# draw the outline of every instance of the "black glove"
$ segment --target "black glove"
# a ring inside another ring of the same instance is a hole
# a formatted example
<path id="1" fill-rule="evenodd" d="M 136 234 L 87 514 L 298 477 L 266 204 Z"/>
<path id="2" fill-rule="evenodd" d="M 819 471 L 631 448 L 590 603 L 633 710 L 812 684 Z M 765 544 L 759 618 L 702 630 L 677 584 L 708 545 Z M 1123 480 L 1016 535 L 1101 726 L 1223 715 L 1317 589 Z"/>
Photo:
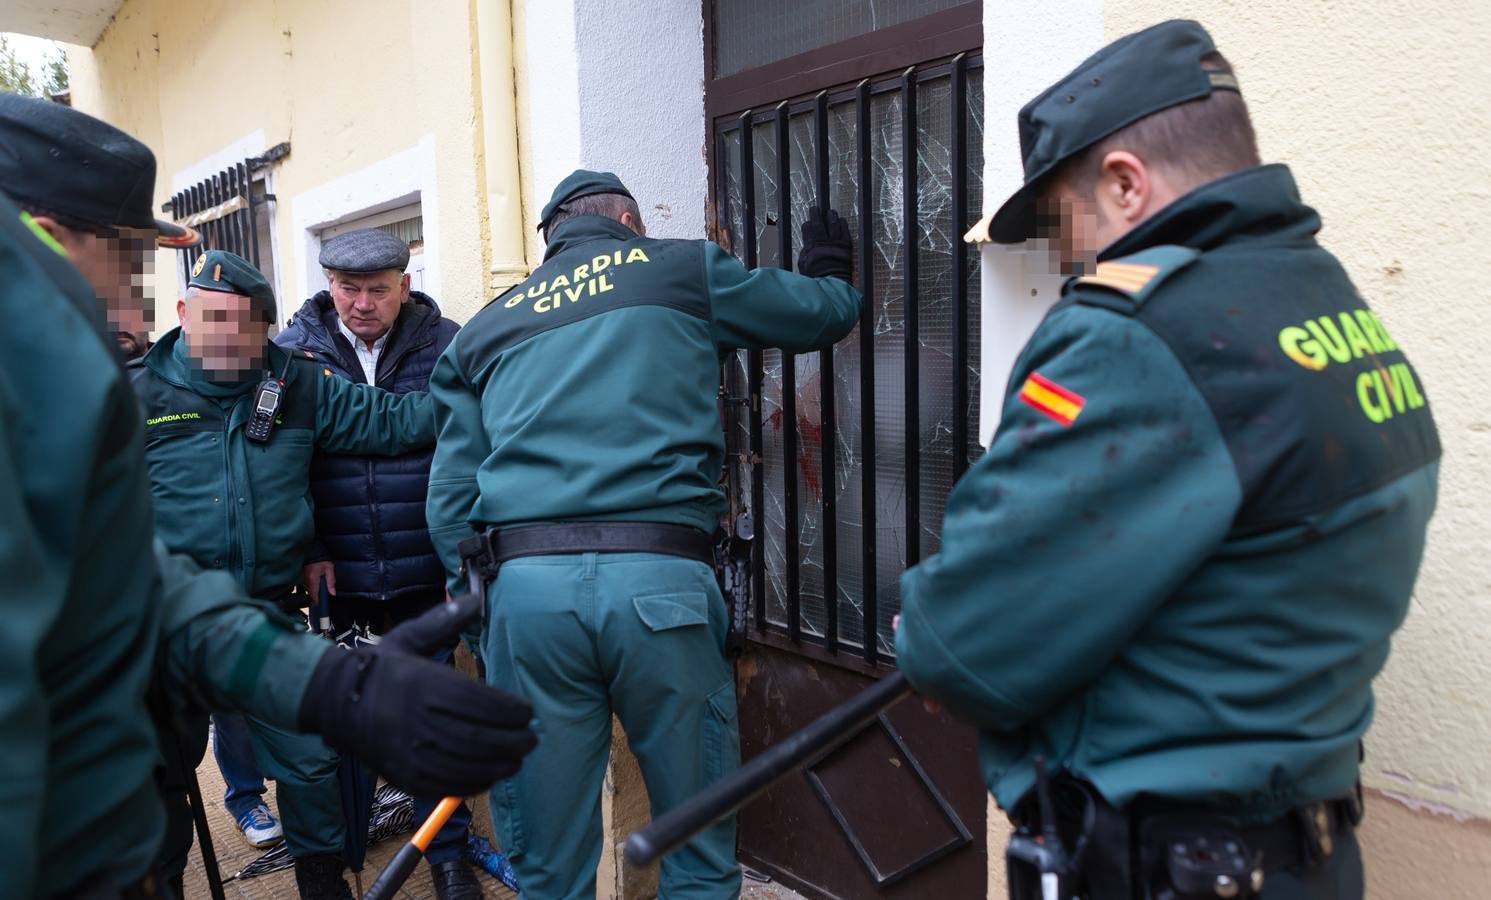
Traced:
<path id="1" fill-rule="evenodd" d="M 848 282 L 852 282 L 853 266 L 853 245 L 848 226 L 835 210 L 830 208 L 825 216 L 819 207 L 811 207 L 806 222 L 801 225 L 802 240 L 797 270 L 800 274 L 812 277 L 835 277 Z"/>
<path id="2" fill-rule="evenodd" d="M 390 631 L 379 644 L 350 651 L 334 649 L 324 655 L 311 677 L 298 717 L 301 730 L 319 734 L 332 749 L 355 755 L 396 786 L 416 797 L 466 796 L 476 794 L 518 771 L 521 759 L 536 746 L 537 739 L 529 725 L 534 710 L 526 700 L 482 684 L 428 658 L 431 654 L 454 643 L 464 626 L 481 612 L 481 598 L 470 595 L 442 604 Z"/>

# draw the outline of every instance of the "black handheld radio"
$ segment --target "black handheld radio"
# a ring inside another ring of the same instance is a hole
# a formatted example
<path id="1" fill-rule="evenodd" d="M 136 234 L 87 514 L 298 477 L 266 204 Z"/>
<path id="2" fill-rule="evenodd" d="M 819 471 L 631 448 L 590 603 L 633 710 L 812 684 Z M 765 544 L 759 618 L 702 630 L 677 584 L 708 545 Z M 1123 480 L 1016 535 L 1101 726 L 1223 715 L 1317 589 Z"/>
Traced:
<path id="1" fill-rule="evenodd" d="M 271 374 L 262 381 L 255 391 L 253 414 L 245 430 L 245 436 L 251 441 L 258 443 L 267 443 L 271 436 L 278 411 L 282 402 L 289 362 L 288 357 L 285 366 L 277 379 Z"/>

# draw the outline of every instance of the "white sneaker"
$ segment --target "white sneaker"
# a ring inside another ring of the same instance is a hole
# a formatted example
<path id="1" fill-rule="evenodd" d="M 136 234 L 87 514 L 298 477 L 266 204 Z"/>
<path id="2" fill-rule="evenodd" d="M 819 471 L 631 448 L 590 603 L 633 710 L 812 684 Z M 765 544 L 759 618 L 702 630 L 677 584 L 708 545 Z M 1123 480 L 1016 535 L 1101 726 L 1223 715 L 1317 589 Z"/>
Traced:
<path id="1" fill-rule="evenodd" d="M 268 848 L 278 844 L 284 839 L 281 826 L 265 804 L 261 803 L 237 818 L 236 823 L 244 839 L 250 846 L 260 849 Z"/>

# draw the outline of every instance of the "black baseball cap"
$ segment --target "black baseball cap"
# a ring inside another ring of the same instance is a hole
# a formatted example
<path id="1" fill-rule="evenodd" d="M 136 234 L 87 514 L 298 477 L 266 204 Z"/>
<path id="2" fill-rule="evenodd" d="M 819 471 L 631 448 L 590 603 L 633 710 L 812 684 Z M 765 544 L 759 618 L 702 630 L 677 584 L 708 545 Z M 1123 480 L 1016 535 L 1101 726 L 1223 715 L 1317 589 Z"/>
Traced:
<path id="1" fill-rule="evenodd" d="M 600 194 L 617 194 L 634 199 L 629 191 L 614 173 L 578 169 L 571 173 L 557 185 L 549 201 L 542 211 L 538 228 L 541 232 L 553 217 L 566 203 L 582 197 Z"/>
<path id="2" fill-rule="evenodd" d="M 1020 110 L 1018 121 L 1025 184 L 1000 207 L 990 223 L 989 236 L 998 243 L 1018 243 L 1036 234 L 1036 199 L 1044 181 L 1063 161 L 1132 123 L 1166 108 L 1210 95 L 1215 89 L 1238 91 L 1237 81 L 1231 74 L 1203 69 L 1200 58 L 1217 50 L 1210 35 L 1199 23 L 1189 20 L 1170 20 L 1124 37 L 1098 51 Z"/>
<path id="3" fill-rule="evenodd" d="M 111 228 L 124 227 L 155 230 L 161 246 L 184 248 L 200 244 L 200 236 L 194 229 L 154 218 L 152 209 L 156 170 L 156 158 L 144 144 L 107 123 L 55 102 L 0 92 L 0 187 L 20 204 L 38 207 L 92 226 Z"/>

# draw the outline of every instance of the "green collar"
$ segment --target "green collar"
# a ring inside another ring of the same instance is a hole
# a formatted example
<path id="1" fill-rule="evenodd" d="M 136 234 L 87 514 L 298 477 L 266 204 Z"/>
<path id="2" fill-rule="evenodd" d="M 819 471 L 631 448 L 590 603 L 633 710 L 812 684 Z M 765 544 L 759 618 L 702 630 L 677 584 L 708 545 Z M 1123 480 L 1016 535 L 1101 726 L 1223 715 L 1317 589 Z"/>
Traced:
<path id="1" fill-rule="evenodd" d="M 596 239 L 607 238 L 622 240 L 636 239 L 638 235 L 629 228 L 617 221 L 604 216 L 584 215 L 563 221 L 554 227 L 547 244 L 544 259 L 548 260 L 570 248 Z"/>
<path id="2" fill-rule="evenodd" d="M 263 373 L 257 373 L 252 377 L 234 384 L 223 384 L 210 380 L 190 362 L 186 352 L 186 344 L 181 328 L 177 327 L 168 332 L 157 341 L 143 359 L 143 364 L 168 382 L 203 396 L 220 399 L 241 396 L 253 390 L 263 378 Z M 286 368 L 288 352 L 269 342 L 267 358 L 269 366 L 276 371 Z"/>
<path id="3" fill-rule="evenodd" d="M 1099 261 L 1106 261 L 1129 256 L 1147 248 L 1163 245 L 1179 245 L 1203 251 L 1243 236 L 1309 240 L 1321 228 L 1321 221 L 1317 211 L 1302 202 L 1295 182 L 1287 166 L 1276 164 L 1245 169 L 1201 186 L 1184 195 L 1100 252 Z"/>

